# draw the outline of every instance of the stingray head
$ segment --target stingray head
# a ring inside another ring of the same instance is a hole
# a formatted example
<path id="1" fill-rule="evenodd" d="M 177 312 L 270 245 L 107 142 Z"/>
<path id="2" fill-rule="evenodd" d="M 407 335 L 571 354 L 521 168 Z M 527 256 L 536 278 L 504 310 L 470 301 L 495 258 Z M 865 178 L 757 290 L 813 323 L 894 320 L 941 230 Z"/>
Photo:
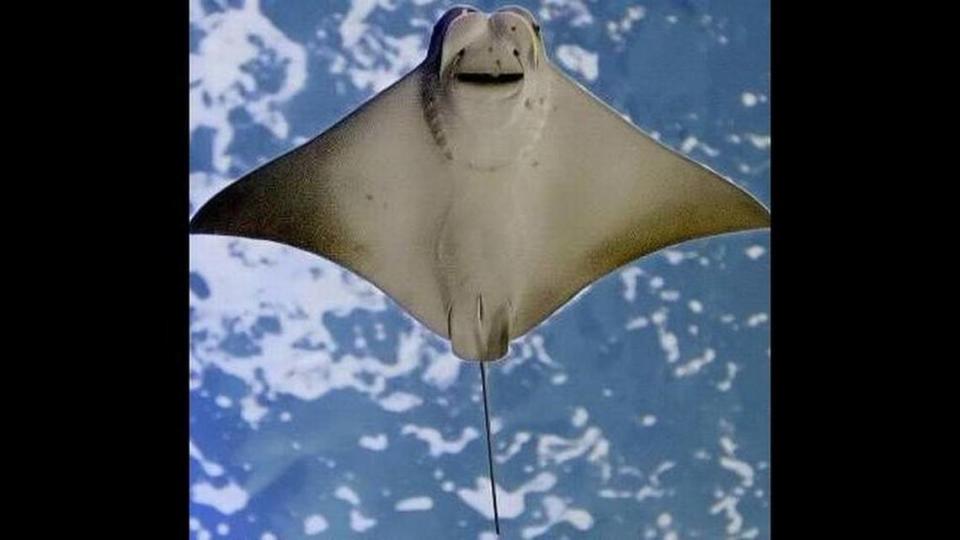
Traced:
<path id="1" fill-rule="evenodd" d="M 468 6 L 458 6 L 447 11 L 436 24 L 432 38 L 429 55 L 439 61 L 437 67 L 440 80 L 450 93 L 465 99 L 482 101 L 516 99 L 522 95 L 542 62 L 543 49 L 538 25 L 530 12 L 523 8 L 511 6 L 487 14 Z"/>
<path id="2" fill-rule="evenodd" d="M 545 56 L 539 26 L 529 11 L 519 7 L 505 7 L 487 15 L 471 7 L 462 6 L 449 9 L 436 24 L 427 58 L 423 64 L 424 74 L 425 116 L 436 141 L 448 159 L 462 163 L 476 170 L 494 170 L 516 161 L 538 138 L 550 108 L 550 65 Z"/>

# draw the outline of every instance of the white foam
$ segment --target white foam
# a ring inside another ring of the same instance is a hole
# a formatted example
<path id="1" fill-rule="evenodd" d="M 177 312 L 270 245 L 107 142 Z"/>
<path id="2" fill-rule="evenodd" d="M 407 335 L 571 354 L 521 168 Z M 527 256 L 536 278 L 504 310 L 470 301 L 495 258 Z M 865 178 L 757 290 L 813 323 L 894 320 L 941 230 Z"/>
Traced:
<path id="1" fill-rule="evenodd" d="M 608 35 L 613 41 L 620 42 L 624 42 L 624 34 L 630 30 L 635 22 L 645 18 L 646 14 L 646 8 L 642 6 L 627 6 L 624 17 L 617 21 L 608 21 L 607 26 Z"/>
<path id="2" fill-rule="evenodd" d="M 269 409 L 261 405 L 260 404 L 256 396 L 251 394 L 241 399 L 241 418 L 245 420 L 252 428 L 256 429 L 258 426 L 260 421 L 266 416 L 269 411 Z"/>
<path id="3" fill-rule="evenodd" d="M 189 442 L 189 456 L 198 461 L 206 475 L 213 477 L 217 477 L 224 474 L 224 468 L 219 464 L 206 459 L 199 449 L 195 445 L 192 439 Z"/>
<path id="4" fill-rule="evenodd" d="M 353 508 L 350 513 L 350 525 L 352 530 L 356 532 L 363 532 L 377 525 L 377 520 L 366 516 L 356 508 Z"/>
<path id="5" fill-rule="evenodd" d="M 771 135 L 762 135 L 750 133 L 744 135 L 755 147 L 761 150 L 767 150 L 771 145 Z"/>
<path id="6" fill-rule="evenodd" d="M 589 427 L 580 438 L 568 439 L 551 434 L 544 434 L 539 437 L 537 448 L 538 461 L 543 466 L 550 464 L 559 464 L 583 456 L 588 452 L 597 448 L 603 449 L 603 445 L 606 441 L 602 436 L 602 431 L 596 427 Z"/>
<path id="7" fill-rule="evenodd" d="M 428 427 L 423 427 L 410 424 L 402 426 L 401 433 L 404 435 L 413 435 L 417 438 L 427 443 L 429 447 L 429 454 L 433 457 L 438 457 L 444 454 L 455 454 L 459 453 L 473 440 L 479 438 L 479 432 L 472 427 L 465 427 L 458 439 L 450 441 L 445 440 L 438 430 Z"/>
<path id="8" fill-rule="evenodd" d="M 414 497 L 401 500 L 395 504 L 395 510 L 403 512 L 416 511 L 425 511 L 433 508 L 433 501 L 430 497 L 424 496 Z"/>
<path id="9" fill-rule="evenodd" d="M 732 496 L 726 496 L 722 498 L 710 508 L 710 514 L 714 515 L 723 512 L 728 521 L 726 531 L 728 535 L 734 535 L 739 533 L 743 524 L 743 517 L 738 511 L 737 506 L 739 502 L 739 498 Z"/>
<path id="10" fill-rule="evenodd" d="M 738 371 L 738 368 L 736 364 L 732 362 L 727 362 L 726 366 L 727 368 L 727 377 L 723 380 L 719 381 L 716 385 L 719 391 L 724 392 L 729 391 L 732 387 L 732 385 Z"/>
<path id="11" fill-rule="evenodd" d="M 667 310 L 663 308 L 658 310 L 651 315 L 651 319 L 656 327 L 660 346 L 664 352 L 668 363 L 673 363 L 680 359 L 680 352 L 678 339 L 674 333 L 668 330 L 667 325 Z"/>
<path id="12" fill-rule="evenodd" d="M 666 490 L 662 487 L 660 479 L 661 475 L 675 467 L 675 462 L 669 461 L 665 461 L 660 463 L 657 467 L 649 476 L 647 485 L 643 486 L 635 492 L 634 497 L 639 503 L 648 498 L 661 498 L 666 494 Z"/>
<path id="13" fill-rule="evenodd" d="M 546 472 L 542 472 L 535 477 L 512 492 L 506 490 L 499 481 L 497 485 L 497 493 L 499 516 L 503 519 L 510 519 L 518 517 L 525 511 L 525 497 L 528 493 L 541 492 L 546 492 L 553 488 L 557 480 L 554 474 Z M 475 489 L 461 488 L 457 490 L 458 496 L 469 506 L 489 519 L 493 519 L 492 497 L 489 478 L 479 476 L 475 481 Z"/>
<path id="14" fill-rule="evenodd" d="M 327 53 L 334 59 L 331 71 L 334 75 L 346 74 L 352 85 L 358 89 L 374 93 L 385 89 L 418 64 L 425 56 L 425 36 L 420 33 L 397 36 L 386 35 L 381 28 L 367 24 L 366 19 L 379 7 L 392 9 L 392 5 L 385 1 L 371 0 L 353 0 L 347 13 L 341 22 L 339 29 L 341 43 Z"/>
<path id="15" fill-rule="evenodd" d="M 428 366 L 424 372 L 422 378 L 424 382 L 442 390 L 449 388 L 458 379 L 460 368 L 463 362 L 454 355 L 450 350 L 440 353 L 432 350 L 428 350 Z"/>
<path id="16" fill-rule="evenodd" d="M 345 48 L 353 48 L 368 31 L 370 27 L 363 21 L 378 7 L 379 0 L 351 0 L 350 4 L 350 8 L 340 24 L 339 30 L 342 46 Z"/>
<path id="17" fill-rule="evenodd" d="M 571 419 L 571 423 L 576 427 L 583 427 L 589 419 L 589 415 L 587 411 L 582 407 L 577 407 Z"/>
<path id="18" fill-rule="evenodd" d="M 623 298 L 628 302 L 632 302 L 636 299 L 637 291 L 637 281 L 639 277 L 644 275 L 644 271 L 636 266 L 631 266 L 620 272 L 620 277 L 624 285 Z"/>
<path id="19" fill-rule="evenodd" d="M 234 136 L 234 130 L 229 120 L 230 113 L 238 108 L 244 109 L 254 122 L 267 128 L 278 138 L 287 138 L 290 127 L 278 108 L 304 89 L 307 75 L 307 54 L 305 48 L 286 37 L 260 10 L 260 0 L 246 0 L 241 7 L 206 13 L 200 3 L 192 5 L 190 23 L 203 31 L 203 36 L 189 58 L 189 128 L 191 133 L 203 126 L 214 130 L 213 149 L 213 163 L 217 171 L 226 171 L 230 163 L 226 151 Z M 260 87 L 248 68 L 250 63 L 268 58 L 267 50 L 270 60 L 284 71 L 282 84 L 277 89 Z"/>
<path id="20" fill-rule="evenodd" d="M 649 326 L 649 322 L 647 318 L 642 316 L 629 319 L 625 327 L 628 330 L 634 330 L 644 328 Z"/>
<path id="21" fill-rule="evenodd" d="M 423 400 L 419 397 L 413 394 L 398 391 L 390 394 L 378 400 L 379 405 L 385 410 L 393 412 L 405 412 L 422 404 Z"/>
<path id="22" fill-rule="evenodd" d="M 335 490 L 334 496 L 339 499 L 349 503 L 353 506 L 356 506 L 360 504 L 360 499 L 356 492 L 348 486 L 342 485 Z"/>
<path id="23" fill-rule="evenodd" d="M 677 301 L 680 297 L 679 291 L 673 290 L 665 290 L 660 292 L 660 298 L 667 302 L 673 302 Z"/>
<path id="24" fill-rule="evenodd" d="M 582 75 L 587 81 L 592 82 L 598 78 L 599 74 L 599 59 L 598 54 L 586 50 L 576 45 L 563 44 L 556 48 L 556 58 L 563 66 Z"/>
<path id="25" fill-rule="evenodd" d="M 201 379 L 204 370 L 214 367 L 247 383 L 249 393 L 240 399 L 241 415 L 254 429 L 268 412 L 263 395 L 285 394 L 304 400 L 318 399 L 335 390 L 349 388 L 368 395 L 389 410 L 401 411 L 416 405 L 420 398 L 402 393 L 384 393 L 390 379 L 408 375 L 420 366 L 426 341 L 418 324 L 400 335 L 396 357 L 382 360 L 368 356 L 345 355 L 335 360 L 332 354 L 339 346 L 320 322 L 326 312 L 342 316 L 356 309 L 379 312 L 388 308 L 384 296 L 370 284 L 330 263 L 301 251 L 271 243 L 218 237 L 198 237 L 190 240 L 191 270 L 202 275 L 209 285 L 214 302 L 193 300 L 194 315 L 190 330 L 206 333 L 208 337 L 191 348 L 191 380 Z M 278 320 L 279 333 L 260 332 L 251 339 L 259 350 L 240 359 L 219 347 L 229 333 L 254 335 L 253 329 L 264 316 Z"/>
<path id="26" fill-rule="evenodd" d="M 555 525 L 562 522 L 567 522 L 580 531 L 586 531 L 593 527 L 593 517 L 585 510 L 577 508 L 572 508 L 562 499 L 555 496 L 549 495 L 544 497 L 542 503 L 546 519 L 546 523 L 536 526 L 526 527 L 520 532 L 523 539 L 531 539 L 545 534 Z"/>
<path id="27" fill-rule="evenodd" d="M 741 478 L 741 484 L 745 487 L 751 487 L 754 482 L 754 472 L 752 467 L 747 463 L 741 460 L 728 456 L 724 456 L 720 458 L 719 462 L 722 467 L 735 473 Z"/>
<path id="28" fill-rule="evenodd" d="M 575 27 L 589 26 L 595 21 L 587 6 L 582 0 L 542 0 L 538 13 L 540 21 L 547 21 L 556 20 L 560 18 L 569 18 L 569 22 L 570 26 Z"/>
<path id="29" fill-rule="evenodd" d="M 532 439 L 531 433 L 526 432 L 520 432 L 515 434 L 512 442 L 504 454 L 495 456 L 496 461 L 499 463 L 505 463 L 520 451 L 524 445 Z"/>
<path id="30" fill-rule="evenodd" d="M 675 376 L 680 378 L 694 375 L 700 372 L 703 367 L 713 362 L 716 357 L 716 352 L 711 348 L 706 348 L 701 357 L 696 357 L 679 366 L 676 367 L 674 371 Z"/>
<path id="31" fill-rule="evenodd" d="M 765 254 L 766 250 L 763 246 L 757 245 L 752 245 L 745 250 L 745 253 L 750 259 L 755 260 L 759 258 Z"/>
<path id="32" fill-rule="evenodd" d="M 319 514 L 313 514 L 304 519 L 304 533 L 309 536 L 316 535 L 326 530 L 329 526 L 327 521 L 323 515 Z"/>
<path id="33" fill-rule="evenodd" d="M 249 500 L 249 495 L 244 489 L 232 481 L 219 488 L 206 481 L 200 482 L 191 486 L 191 498 L 194 503 L 213 507 L 222 514 L 226 515 L 230 515 L 244 508 Z"/>
<path id="34" fill-rule="evenodd" d="M 542 336 L 538 334 L 532 334 L 529 341 L 534 352 L 534 356 L 537 361 L 551 367 L 557 368 L 562 367 L 555 362 L 546 350 Z"/>
<path id="35" fill-rule="evenodd" d="M 674 265 L 678 265 L 687 258 L 685 254 L 681 251 L 668 249 L 662 252 L 662 254 L 667 260 L 669 264 Z"/>
<path id="36" fill-rule="evenodd" d="M 388 446 L 388 438 L 386 434 L 381 433 L 374 436 L 365 435 L 360 437 L 358 443 L 362 447 L 374 451 L 384 451 Z"/>

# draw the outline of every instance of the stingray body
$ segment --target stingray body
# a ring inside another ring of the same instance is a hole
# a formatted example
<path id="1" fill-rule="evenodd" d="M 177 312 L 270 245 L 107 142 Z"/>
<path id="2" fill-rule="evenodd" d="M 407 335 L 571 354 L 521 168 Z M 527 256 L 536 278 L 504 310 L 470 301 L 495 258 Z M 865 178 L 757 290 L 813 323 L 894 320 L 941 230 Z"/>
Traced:
<path id="1" fill-rule="evenodd" d="M 749 194 L 712 171 L 656 142 L 561 72 L 547 57 L 536 21 L 524 8 L 505 8 L 488 15 L 466 6 L 450 9 L 436 24 L 426 59 L 418 67 L 313 140 L 251 172 L 216 195 L 191 220 L 191 232 L 238 236 L 276 241 L 318 254 L 370 280 L 432 331 L 450 340 L 455 354 L 464 359 L 490 361 L 506 355 L 509 341 L 530 331 L 590 283 L 638 257 L 687 239 L 769 226 L 769 212 Z"/>

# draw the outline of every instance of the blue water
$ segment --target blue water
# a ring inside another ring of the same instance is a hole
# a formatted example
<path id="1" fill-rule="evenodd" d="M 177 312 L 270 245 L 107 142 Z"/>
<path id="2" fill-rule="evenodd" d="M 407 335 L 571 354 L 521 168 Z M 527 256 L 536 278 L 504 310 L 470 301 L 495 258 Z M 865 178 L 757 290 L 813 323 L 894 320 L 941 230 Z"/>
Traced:
<path id="1" fill-rule="evenodd" d="M 477 365 L 452 358 L 448 344 L 424 329 L 368 283 L 313 255 L 265 241 L 196 236 L 190 239 L 191 538 L 283 539 L 320 538 L 493 538 Z M 542 326 L 513 344 L 509 358 L 489 368 L 503 538 L 769 538 L 769 232 L 750 232 L 689 242 L 644 258 L 604 278 Z M 434 20 L 452 3 L 436 1 L 200 1 L 191 2 L 191 205 L 193 209 L 244 172 L 315 135 L 422 60 Z M 552 60 L 644 129 L 736 181 L 769 205 L 769 2 L 599 2 L 556 0 L 520 3 L 538 16 Z M 474 2 L 481 10 L 494 10 L 495 2 Z"/>

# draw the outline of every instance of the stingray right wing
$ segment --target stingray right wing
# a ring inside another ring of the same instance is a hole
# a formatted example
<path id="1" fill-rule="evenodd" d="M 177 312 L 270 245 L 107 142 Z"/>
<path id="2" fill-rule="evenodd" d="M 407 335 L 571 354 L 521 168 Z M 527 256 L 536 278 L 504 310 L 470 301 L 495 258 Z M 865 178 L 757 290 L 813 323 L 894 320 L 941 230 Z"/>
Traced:
<path id="1" fill-rule="evenodd" d="M 549 65 L 553 108 L 544 129 L 544 134 L 532 158 L 533 167 L 523 187 L 528 218 L 524 227 L 526 253 L 524 273 L 529 281 L 522 287 L 511 335 L 520 336 L 545 319 L 587 285 L 623 265 L 646 254 L 686 240 L 728 232 L 769 227 L 769 212 L 748 193 L 705 167 L 665 147 L 635 127 L 556 68 Z"/>
<path id="2" fill-rule="evenodd" d="M 420 96 L 420 69 L 416 69 L 316 138 L 241 178 L 213 197 L 191 218 L 191 233 L 227 235 L 275 241 L 306 250 L 340 264 L 376 285 L 436 333 L 447 338 L 447 316 L 431 262 L 435 257 L 435 236 L 450 193 L 448 182 L 442 182 L 444 166 L 423 120 Z"/>

